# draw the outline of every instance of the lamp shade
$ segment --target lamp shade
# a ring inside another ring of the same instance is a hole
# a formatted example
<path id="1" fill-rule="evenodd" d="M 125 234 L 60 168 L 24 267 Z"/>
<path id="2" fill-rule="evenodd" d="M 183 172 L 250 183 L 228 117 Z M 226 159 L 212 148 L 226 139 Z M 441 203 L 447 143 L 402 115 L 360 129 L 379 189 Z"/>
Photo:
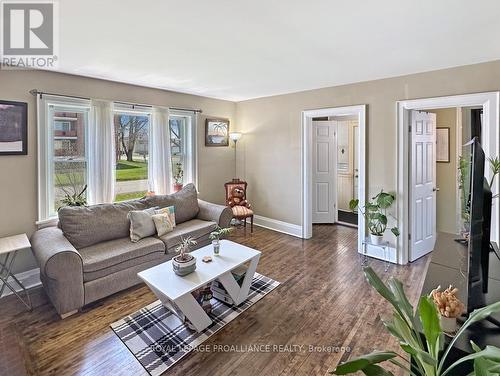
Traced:
<path id="1" fill-rule="evenodd" d="M 242 133 L 238 132 L 233 132 L 229 133 L 229 136 L 232 141 L 237 141 L 242 137 Z"/>

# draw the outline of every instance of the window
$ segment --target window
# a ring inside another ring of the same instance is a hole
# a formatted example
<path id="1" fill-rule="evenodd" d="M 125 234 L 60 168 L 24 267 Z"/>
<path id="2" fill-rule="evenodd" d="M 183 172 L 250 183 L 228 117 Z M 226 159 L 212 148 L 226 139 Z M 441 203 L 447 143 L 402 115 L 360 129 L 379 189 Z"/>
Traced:
<path id="1" fill-rule="evenodd" d="M 193 182 L 196 184 L 197 179 L 196 146 L 196 117 L 193 113 L 181 111 L 171 111 L 169 121 L 171 144 L 172 166 L 172 171 L 174 179 L 173 183 L 176 184 L 176 176 L 178 179 L 178 183 L 183 184 Z M 180 177 L 179 171 L 183 171 Z"/>
<path id="2" fill-rule="evenodd" d="M 48 173 L 47 193 L 49 200 L 47 210 L 49 217 L 56 215 L 59 208 L 64 205 L 68 199 L 79 195 L 85 199 L 87 195 L 86 187 L 87 183 L 87 141 L 88 107 L 68 107 L 63 104 L 51 104 L 48 111 L 49 125 L 49 148 L 51 152 L 47 161 Z"/>
<path id="3" fill-rule="evenodd" d="M 170 116 L 169 120 L 170 134 L 171 153 L 172 163 L 172 170 L 174 179 L 174 183 L 182 184 L 184 180 L 185 154 L 186 147 L 185 143 L 186 123 L 186 118 L 178 116 Z"/>
<path id="4" fill-rule="evenodd" d="M 38 225 L 57 218 L 57 209 L 67 204 L 68 199 L 79 194 L 83 199 L 97 196 L 89 190 L 100 187 L 87 188 L 89 177 L 94 174 L 89 169 L 89 144 L 93 148 L 102 141 L 98 139 L 89 139 L 89 126 L 90 112 L 90 100 L 48 95 L 44 94 L 42 98 L 38 98 L 38 118 L 40 122 L 38 135 L 39 215 Z M 143 197 L 149 190 L 149 169 L 152 111 L 150 107 L 124 105 L 115 103 L 113 117 L 114 139 L 116 148 L 115 187 L 115 202 Z M 169 129 L 171 138 L 172 170 L 180 169 L 183 173 L 182 183 L 192 182 L 196 183 L 196 140 L 195 135 L 196 125 L 195 116 L 190 112 L 170 112 Z"/>
<path id="5" fill-rule="evenodd" d="M 143 197 L 148 191 L 148 170 L 150 115 L 146 113 L 136 113 L 116 112 L 114 116 L 116 159 L 116 170 L 115 201 L 118 202 Z"/>

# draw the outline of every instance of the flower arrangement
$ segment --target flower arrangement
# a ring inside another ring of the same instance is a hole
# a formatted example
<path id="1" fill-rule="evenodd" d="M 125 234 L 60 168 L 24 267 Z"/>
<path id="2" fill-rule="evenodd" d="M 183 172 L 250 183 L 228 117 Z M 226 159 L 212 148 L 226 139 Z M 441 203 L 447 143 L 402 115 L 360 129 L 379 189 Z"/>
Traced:
<path id="1" fill-rule="evenodd" d="M 450 285 L 450 286 L 442 292 L 440 286 L 432 291 L 431 295 L 436 306 L 441 316 L 449 318 L 457 318 L 461 316 L 464 312 L 465 308 L 464 304 L 460 301 L 456 295 L 458 293 L 458 289 Z"/>

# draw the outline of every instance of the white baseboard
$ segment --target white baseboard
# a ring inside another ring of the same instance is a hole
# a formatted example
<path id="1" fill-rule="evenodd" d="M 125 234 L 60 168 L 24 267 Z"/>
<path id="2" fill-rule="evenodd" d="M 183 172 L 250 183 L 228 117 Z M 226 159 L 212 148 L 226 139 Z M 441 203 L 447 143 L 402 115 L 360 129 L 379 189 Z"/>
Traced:
<path id="1" fill-rule="evenodd" d="M 29 270 L 15 275 L 18 280 L 24 285 L 26 289 L 36 287 L 41 285 L 40 276 L 40 272 L 39 267 L 35 269 Z M 15 281 L 11 277 L 7 280 L 17 291 L 21 291 L 21 290 Z M 2 295 L 0 298 L 13 294 L 9 288 L 5 287 Z"/>
<path id="2" fill-rule="evenodd" d="M 302 238 L 302 228 L 301 226 L 265 217 L 257 215 L 254 215 L 254 224 L 258 226 L 297 237 Z"/>

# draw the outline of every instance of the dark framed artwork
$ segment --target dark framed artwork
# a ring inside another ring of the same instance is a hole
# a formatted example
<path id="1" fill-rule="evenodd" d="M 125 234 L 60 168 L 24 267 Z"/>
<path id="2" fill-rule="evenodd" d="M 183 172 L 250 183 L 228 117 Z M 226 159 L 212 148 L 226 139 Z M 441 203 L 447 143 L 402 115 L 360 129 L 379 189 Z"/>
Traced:
<path id="1" fill-rule="evenodd" d="M 205 146 L 229 146 L 229 120 L 225 119 L 219 119 L 207 118 L 205 126 Z"/>
<path id="2" fill-rule="evenodd" d="M 436 129 L 436 162 L 441 163 L 450 163 L 450 127 L 440 127 Z"/>
<path id="3" fill-rule="evenodd" d="M 27 155 L 27 103 L 23 102 L 17 102 L 0 100 L 0 155 Z"/>

